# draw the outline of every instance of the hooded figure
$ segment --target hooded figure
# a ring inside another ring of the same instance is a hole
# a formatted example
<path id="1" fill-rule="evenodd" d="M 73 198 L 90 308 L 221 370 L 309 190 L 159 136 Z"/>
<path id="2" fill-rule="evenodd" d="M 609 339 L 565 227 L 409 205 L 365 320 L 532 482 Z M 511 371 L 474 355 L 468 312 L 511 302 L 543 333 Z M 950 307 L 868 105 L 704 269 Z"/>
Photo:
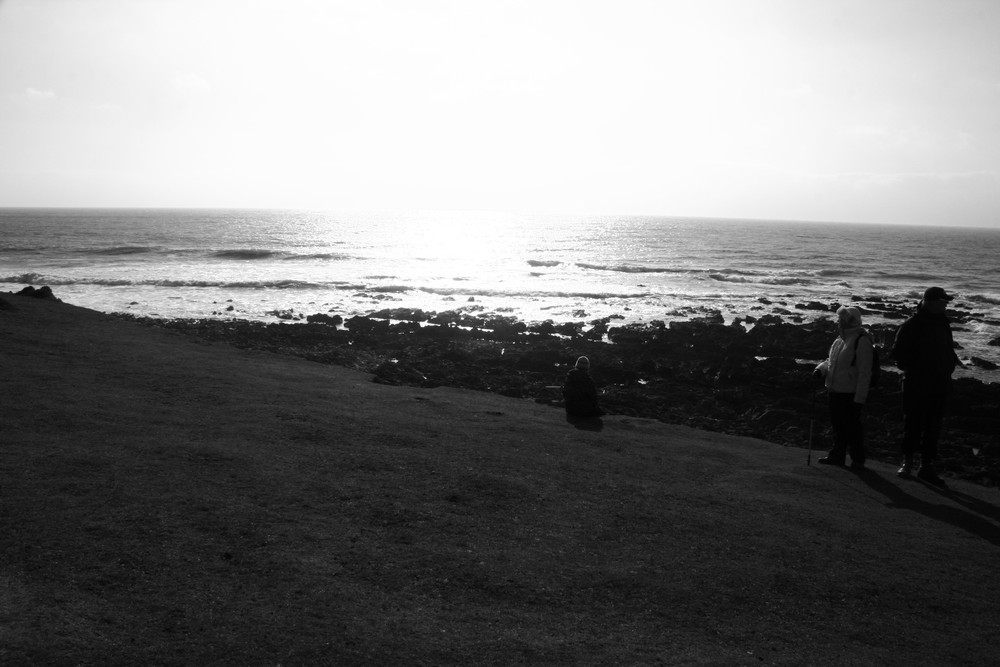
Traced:
<path id="1" fill-rule="evenodd" d="M 866 458 L 863 438 L 862 409 L 867 399 L 870 385 L 873 356 L 873 343 L 862 327 L 861 311 L 854 307 L 841 307 L 837 311 L 839 336 L 832 343 L 827 359 L 816 368 L 823 375 L 829 398 L 830 415 L 834 444 L 827 457 L 820 458 L 818 462 L 822 464 L 844 465 L 848 454 L 851 458 L 851 469 L 863 469 Z"/>
<path id="2" fill-rule="evenodd" d="M 598 417 L 604 414 L 598 404 L 596 386 L 589 373 L 590 361 L 586 356 L 581 356 L 577 360 L 574 368 L 570 370 L 567 376 L 563 390 L 567 418 L 589 418 Z"/>
<path id="3" fill-rule="evenodd" d="M 946 397 L 950 387 L 952 373 L 961 364 L 955 352 L 952 331 L 946 313 L 947 304 L 952 298 L 941 287 L 931 287 L 926 290 L 916 313 L 902 324 L 897 332 L 892 352 L 895 363 L 903 372 L 904 433 L 902 445 L 904 460 L 897 474 L 908 478 L 914 466 L 914 455 L 919 452 L 921 456 L 921 464 L 917 474 L 919 478 L 937 486 L 945 486 L 931 465 L 937 457 L 937 445 L 942 426 Z"/>

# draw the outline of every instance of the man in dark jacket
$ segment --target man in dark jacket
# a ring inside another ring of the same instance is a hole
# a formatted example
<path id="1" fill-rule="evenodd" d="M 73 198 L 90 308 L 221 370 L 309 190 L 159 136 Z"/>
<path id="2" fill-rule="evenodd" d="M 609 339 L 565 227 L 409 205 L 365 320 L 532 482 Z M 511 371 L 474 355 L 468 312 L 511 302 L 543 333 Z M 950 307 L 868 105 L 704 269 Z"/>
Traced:
<path id="1" fill-rule="evenodd" d="M 569 419 L 580 418 L 584 419 L 599 417 L 604 414 L 598 404 L 596 386 L 589 374 L 590 362 L 586 356 L 581 356 L 577 360 L 574 368 L 569 371 L 563 390 L 566 412 Z"/>
<path id="2" fill-rule="evenodd" d="M 919 478 L 937 486 L 945 486 L 934 470 L 932 465 L 937 456 L 937 444 L 941 429 L 946 398 L 951 384 L 951 375 L 960 363 L 955 353 L 951 325 L 945 313 L 947 304 L 952 299 L 940 286 L 927 289 L 915 315 L 906 320 L 897 332 L 892 354 L 896 364 L 903 372 L 904 432 L 902 447 L 904 462 L 898 473 L 902 477 L 910 476 L 914 463 L 914 453 L 921 453 L 921 464 L 917 474 Z"/>

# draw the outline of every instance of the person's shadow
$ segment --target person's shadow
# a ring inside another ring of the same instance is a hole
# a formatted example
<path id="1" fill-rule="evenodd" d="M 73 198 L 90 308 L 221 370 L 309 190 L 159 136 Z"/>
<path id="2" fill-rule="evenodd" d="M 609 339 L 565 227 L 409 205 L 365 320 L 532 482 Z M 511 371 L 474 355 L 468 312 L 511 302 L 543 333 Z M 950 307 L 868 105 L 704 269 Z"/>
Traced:
<path id="1" fill-rule="evenodd" d="M 573 425 L 578 429 L 598 432 L 603 430 L 603 422 L 600 417 L 576 417 L 568 415 L 567 414 L 566 421 Z"/>
<path id="2" fill-rule="evenodd" d="M 910 510 L 939 521 L 945 522 L 986 540 L 1000 547 L 1000 526 L 993 522 L 1000 522 L 1000 508 L 972 496 L 948 489 L 941 489 L 913 479 L 913 484 L 921 484 L 971 511 L 945 504 L 937 504 L 919 499 L 907 493 L 898 486 L 867 468 L 860 476 L 871 488 L 889 499 L 888 507 Z"/>

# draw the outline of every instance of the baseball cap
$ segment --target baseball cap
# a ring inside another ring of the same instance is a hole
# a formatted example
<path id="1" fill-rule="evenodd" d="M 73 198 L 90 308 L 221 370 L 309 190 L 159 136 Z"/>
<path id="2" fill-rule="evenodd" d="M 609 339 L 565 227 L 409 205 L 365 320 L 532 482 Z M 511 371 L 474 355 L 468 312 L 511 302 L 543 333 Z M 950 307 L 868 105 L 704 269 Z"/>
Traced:
<path id="1" fill-rule="evenodd" d="M 947 301 L 951 301 L 953 297 L 947 295 L 944 289 L 935 286 L 927 289 L 924 293 L 923 299 L 926 301 L 940 300 Z"/>

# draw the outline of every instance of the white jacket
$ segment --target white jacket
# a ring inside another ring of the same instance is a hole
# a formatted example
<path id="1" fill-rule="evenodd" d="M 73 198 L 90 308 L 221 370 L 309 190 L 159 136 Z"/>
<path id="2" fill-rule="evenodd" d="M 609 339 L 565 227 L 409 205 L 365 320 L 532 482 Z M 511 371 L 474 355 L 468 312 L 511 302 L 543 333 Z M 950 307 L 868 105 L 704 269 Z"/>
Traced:
<path id="1" fill-rule="evenodd" d="M 844 330 L 831 346 L 828 358 L 816 368 L 824 374 L 827 391 L 837 393 L 854 393 L 854 403 L 864 404 L 867 400 L 870 384 L 873 353 L 873 345 L 870 337 L 864 335 L 858 343 L 855 360 L 855 340 L 864 333 L 862 326 Z"/>

